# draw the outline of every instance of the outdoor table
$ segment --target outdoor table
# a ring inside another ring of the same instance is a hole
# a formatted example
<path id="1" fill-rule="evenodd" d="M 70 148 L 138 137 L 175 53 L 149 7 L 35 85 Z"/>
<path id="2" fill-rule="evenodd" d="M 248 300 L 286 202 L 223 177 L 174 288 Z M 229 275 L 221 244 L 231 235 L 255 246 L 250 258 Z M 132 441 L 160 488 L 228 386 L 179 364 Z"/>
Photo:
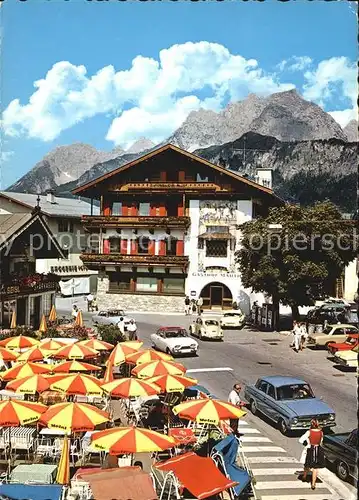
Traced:
<path id="1" fill-rule="evenodd" d="M 19 483 L 23 484 L 27 483 L 48 484 L 53 484 L 55 480 L 56 475 L 57 465 L 41 464 L 31 464 L 29 465 L 20 465 L 15 468 L 12 472 L 10 478 L 10 483 Z"/>
<path id="2" fill-rule="evenodd" d="M 47 405 L 52 405 L 58 403 L 65 402 L 66 400 L 66 395 L 60 393 L 55 391 L 45 391 L 40 395 L 39 400 L 39 402 L 44 404 Z"/>

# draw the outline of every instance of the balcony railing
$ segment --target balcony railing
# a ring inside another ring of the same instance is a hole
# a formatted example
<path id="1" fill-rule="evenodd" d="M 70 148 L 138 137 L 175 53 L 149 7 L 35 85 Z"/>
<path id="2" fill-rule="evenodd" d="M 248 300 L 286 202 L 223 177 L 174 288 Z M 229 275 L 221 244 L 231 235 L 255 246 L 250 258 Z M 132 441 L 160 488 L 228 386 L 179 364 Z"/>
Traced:
<path id="1" fill-rule="evenodd" d="M 56 291 L 59 285 L 58 284 L 59 278 L 53 274 L 35 274 L 23 277 L 13 277 L 6 282 L 2 283 L 0 290 L 0 295 L 3 300 L 6 296 L 27 295 L 35 293 L 40 293 L 48 291 Z"/>
<path id="2" fill-rule="evenodd" d="M 133 228 L 148 227 L 148 226 L 155 227 L 160 227 L 164 228 L 169 227 L 180 227 L 187 228 L 190 224 L 190 218 L 183 216 L 125 216 L 119 215 L 103 216 L 95 215 L 93 216 L 83 216 L 82 221 L 85 226 L 94 228 L 97 227 L 127 227 L 129 226 Z"/>
<path id="3" fill-rule="evenodd" d="M 187 267 L 189 260 L 188 256 L 171 256 L 149 255 L 128 255 L 117 253 L 106 254 L 90 253 L 83 253 L 80 257 L 81 259 L 88 268 L 97 267 L 109 264 L 116 265 L 145 266 L 153 266 L 153 265 L 169 267 Z"/>
<path id="4" fill-rule="evenodd" d="M 169 181 L 165 182 L 157 181 L 153 182 L 131 182 L 123 185 L 115 186 L 110 190 L 115 191 L 148 191 L 152 193 L 155 192 L 166 192 L 170 191 L 181 192 L 218 191 L 226 191 L 231 190 L 231 185 L 221 186 L 212 182 L 199 182 L 189 181 L 173 182 Z"/>

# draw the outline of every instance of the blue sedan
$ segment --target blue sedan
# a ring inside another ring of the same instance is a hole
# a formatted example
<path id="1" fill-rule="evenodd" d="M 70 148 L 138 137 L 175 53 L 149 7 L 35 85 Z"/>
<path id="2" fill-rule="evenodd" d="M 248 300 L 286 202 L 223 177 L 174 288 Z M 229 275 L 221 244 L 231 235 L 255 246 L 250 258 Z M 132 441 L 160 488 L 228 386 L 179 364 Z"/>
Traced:
<path id="1" fill-rule="evenodd" d="M 335 426 L 335 411 L 320 399 L 316 398 L 309 384 L 303 380 L 295 378 L 282 376 L 269 376 L 258 379 L 255 385 L 247 385 L 245 388 L 245 398 L 248 403 L 253 414 L 260 412 L 276 424 L 280 430 L 284 435 L 291 431 L 300 430 L 309 430 L 311 419 L 316 418 L 322 428 L 329 428 Z"/>

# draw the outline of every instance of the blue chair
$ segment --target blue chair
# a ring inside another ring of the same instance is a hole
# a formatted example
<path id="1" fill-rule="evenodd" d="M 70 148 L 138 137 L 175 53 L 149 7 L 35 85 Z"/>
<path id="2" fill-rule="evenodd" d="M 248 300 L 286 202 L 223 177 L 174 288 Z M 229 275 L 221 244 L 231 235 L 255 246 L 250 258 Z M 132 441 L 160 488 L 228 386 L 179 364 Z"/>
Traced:
<path id="1" fill-rule="evenodd" d="M 213 447 L 211 455 L 212 458 L 225 475 L 232 480 L 238 482 L 239 484 L 231 489 L 231 495 L 232 499 L 238 497 L 242 494 L 248 494 L 251 489 L 251 482 L 252 480 L 249 472 L 237 464 L 237 458 L 239 442 L 235 436 L 232 434 L 222 440 Z"/>

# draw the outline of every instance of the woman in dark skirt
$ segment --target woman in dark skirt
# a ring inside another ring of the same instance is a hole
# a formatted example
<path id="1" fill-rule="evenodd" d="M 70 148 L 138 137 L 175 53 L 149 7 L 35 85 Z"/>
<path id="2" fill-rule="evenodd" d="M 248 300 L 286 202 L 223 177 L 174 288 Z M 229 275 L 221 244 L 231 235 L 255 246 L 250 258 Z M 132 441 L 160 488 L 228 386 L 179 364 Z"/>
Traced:
<path id="1" fill-rule="evenodd" d="M 313 419 L 311 422 L 310 430 L 305 433 L 299 440 L 299 441 L 307 447 L 305 462 L 304 465 L 304 472 L 302 477 L 302 481 L 305 482 L 306 481 L 309 470 L 312 470 L 312 474 L 311 489 L 314 491 L 317 477 L 318 469 L 325 467 L 325 460 L 324 451 L 322 447 L 323 436 L 323 432 L 320 428 L 317 420 Z"/>

